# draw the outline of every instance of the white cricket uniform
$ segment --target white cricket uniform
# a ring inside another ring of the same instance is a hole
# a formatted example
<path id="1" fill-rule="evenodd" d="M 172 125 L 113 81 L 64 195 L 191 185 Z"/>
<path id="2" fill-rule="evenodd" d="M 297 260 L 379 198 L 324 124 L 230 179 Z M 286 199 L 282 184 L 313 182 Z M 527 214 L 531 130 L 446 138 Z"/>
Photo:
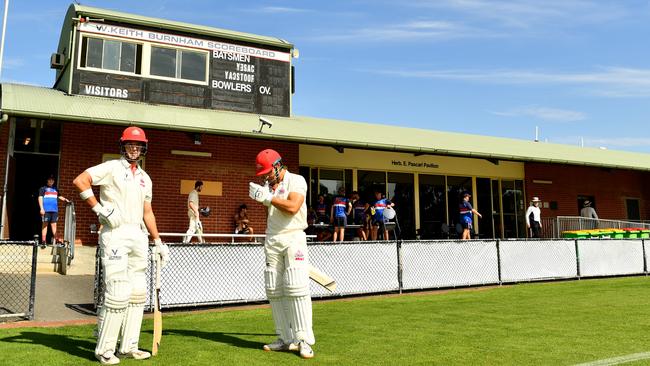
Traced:
<path id="1" fill-rule="evenodd" d="M 111 160 L 85 170 L 92 177 L 92 185 L 100 187 L 100 200 L 102 205 L 114 208 L 113 215 L 118 215 L 118 223 L 117 227 L 103 226 L 99 238 L 101 262 L 104 273 L 105 301 L 98 314 L 99 326 L 99 334 L 95 354 L 103 354 L 108 351 L 115 352 L 119 332 L 120 352 L 124 353 L 137 349 L 146 295 L 146 284 L 145 271 L 147 267 L 148 247 L 148 238 L 143 226 L 144 202 L 152 202 L 152 182 L 149 176 L 139 167 L 133 172 L 129 162 L 122 158 L 118 160 Z"/>
<path id="2" fill-rule="evenodd" d="M 183 239 L 183 243 L 188 243 L 191 241 L 192 235 L 198 233 L 199 242 L 203 243 L 204 240 L 201 234 L 203 230 L 199 229 L 198 223 L 201 219 L 195 215 L 193 210 L 188 206 L 191 201 L 198 209 L 199 205 L 199 195 L 195 188 L 189 193 L 187 202 L 189 222 L 189 227 L 186 233 L 187 234 Z"/>
<path id="3" fill-rule="evenodd" d="M 309 259 L 304 229 L 308 227 L 306 202 L 304 200 L 297 214 L 292 215 L 284 212 L 272 205 L 268 209 L 265 249 L 266 260 L 265 279 L 267 296 L 271 305 L 276 331 L 279 337 L 286 342 L 295 342 L 304 341 L 310 344 L 314 344 L 315 340 L 312 328 L 312 317 L 311 300 L 309 286 Z M 306 197 L 307 185 L 302 176 L 285 171 L 284 177 L 273 193 L 274 197 L 287 199 L 289 193 L 294 192 Z"/>

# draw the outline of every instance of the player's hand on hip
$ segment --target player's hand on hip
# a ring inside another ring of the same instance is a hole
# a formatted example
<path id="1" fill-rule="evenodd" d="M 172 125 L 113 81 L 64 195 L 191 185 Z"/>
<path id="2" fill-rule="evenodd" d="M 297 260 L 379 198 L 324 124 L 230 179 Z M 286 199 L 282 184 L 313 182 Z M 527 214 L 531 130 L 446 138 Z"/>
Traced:
<path id="1" fill-rule="evenodd" d="M 170 251 L 168 246 L 162 242 L 160 238 L 156 238 L 158 239 L 154 239 L 154 246 L 153 250 L 154 254 L 158 255 L 161 262 L 161 268 L 164 268 L 166 266 L 170 259 Z"/>
<path id="2" fill-rule="evenodd" d="M 249 197 L 263 204 L 268 207 L 271 203 L 273 196 L 268 186 L 262 186 L 253 182 L 249 182 Z"/>
<path id="3" fill-rule="evenodd" d="M 116 209 L 108 205 L 104 206 L 98 203 L 91 209 L 98 215 L 99 220 L 102 225 L 107 225 L 112 228 L 116 228 L 120 223 L 120 216 Z"/>

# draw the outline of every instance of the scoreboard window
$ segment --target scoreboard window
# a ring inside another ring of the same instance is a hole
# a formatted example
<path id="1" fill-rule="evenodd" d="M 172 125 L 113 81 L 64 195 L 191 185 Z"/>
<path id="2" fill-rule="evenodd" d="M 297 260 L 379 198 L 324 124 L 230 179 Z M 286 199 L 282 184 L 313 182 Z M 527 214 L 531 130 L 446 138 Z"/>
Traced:
<path id="1" fill-rule="evenodd" d="M 207 82 L 207 52 L 200 52 L 171 48 L 151 46 L 150 75 L 155 76 L 202 82 L 203 83 Z"/>
<path id="2" fill-rule="evenodd" d="M 105 39 L 92 37 L 84 37 L 82 44 L 80 67 L 85 68 L 91 68 L 123 72 L 133 74 L 140 74 L 141 68 L 138 61 L 141 60 L 142 46 L 138 44 L 109 39 Z"/>

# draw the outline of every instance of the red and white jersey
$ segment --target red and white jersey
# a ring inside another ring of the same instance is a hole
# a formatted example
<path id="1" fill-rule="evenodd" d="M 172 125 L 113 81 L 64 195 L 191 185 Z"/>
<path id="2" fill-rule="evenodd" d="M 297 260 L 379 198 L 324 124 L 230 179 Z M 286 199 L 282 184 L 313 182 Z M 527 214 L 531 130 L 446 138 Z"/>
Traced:
<path id="1" fill-rule="evenodd" d="M 123 158 L 117 160 L 111 160 L 87 169 L 92 179 L 92 185 L 100 186 L 100 198 L 102 205 L 109 205 L 117 210 L 124 224 L 139 224 L 143 223 L 144 202 L 152 202 L 152 182 L 148 174 L 138 166 L 134 173 L 131 169 L 130 163 Z"/>
<path id="2" fill-rule="evenodd" d="M 266 235 L 280 234 L 295 231 L 302 231 L 308 227 L 307 220 L 307 209 L 305 200 L 304 198 L 301 207 L 297 213 L 292 215 L 281 210 L 272 205 L 268 208 L 268 213 Z M 305 180 L 302 176 L 285 171 L 283 179 L 278 185 L 272 196 L 287 199 L 290 192 L 294 192 L 306 197 L 307 189 L 307 185 Z"/>

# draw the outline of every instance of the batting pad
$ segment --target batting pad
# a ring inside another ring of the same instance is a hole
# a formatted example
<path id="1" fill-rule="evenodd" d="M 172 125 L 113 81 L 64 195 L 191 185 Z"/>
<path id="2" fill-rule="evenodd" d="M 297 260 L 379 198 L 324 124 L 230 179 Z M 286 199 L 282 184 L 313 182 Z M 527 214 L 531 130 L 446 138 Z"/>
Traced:
<path id="1" fill-rule="evenodd" d="M 128 353 L 138 349 L 138 347 L 140 332 L 146 298 L 146 292 L 139 292 L 137 293 L 132 293 L 126 312 L 124 324 L 121 330 L 120 341 L 120 353 Z"/>
<path id="2" fill-rule="evenodd" d="M 307 269 L 300 267 L 288 267 L 285 272 L 285 290 L 284 294 L 289 297 L 310 296 L 309 285 L 309 274 Z"/>
<path id="3" fill-rule="evenodd" d="M 104 314 L 99 330 L 99 334 L 95 354 L 102 355 L 109 351 L 115 352 L 116 348 L 117 340 L 124 317 L 125 311 L 128 304 L 128 299 L 118 298 L 107 292 L 105 295 L 104 305 L 102 310 Z"/>
<path id="4" fill-rule="evenodd" d="M 289 316 L 296 341 L 304 341 L 310 345 L 315 343 L 315 340 L 312 329 L 312 311 L 311 298 L 309 292 L 309 279 L 307 270 L 299 267 L 289 267 L 285 273 L 285 292 Z"/>
<path id="5" fill-rule="evenodd" d="M 278 280 L 281 280 L 280 276 L 278 272 L 275 268 L 266 268 L 264 272 L 265 282 L 265 288 L 268 299 L 278 299 L 282 297 L 283 293 L 281 286 Z"/>
<path id="6" fill-rule="evenodd" d="M 276 334 L 284 341 L 289 343 L 293 338 L 293 333 L 291 330 L 289 321 L 285 309 L 285 305 L 282 296 L 283 292 L 278 281 L 280 277 L 279 273 L 273 268 L 266 268 L 264 273 L 265 277 L 265 287 L 268 299 L 271 306 L 273 319 L 274 321 Z"/>

